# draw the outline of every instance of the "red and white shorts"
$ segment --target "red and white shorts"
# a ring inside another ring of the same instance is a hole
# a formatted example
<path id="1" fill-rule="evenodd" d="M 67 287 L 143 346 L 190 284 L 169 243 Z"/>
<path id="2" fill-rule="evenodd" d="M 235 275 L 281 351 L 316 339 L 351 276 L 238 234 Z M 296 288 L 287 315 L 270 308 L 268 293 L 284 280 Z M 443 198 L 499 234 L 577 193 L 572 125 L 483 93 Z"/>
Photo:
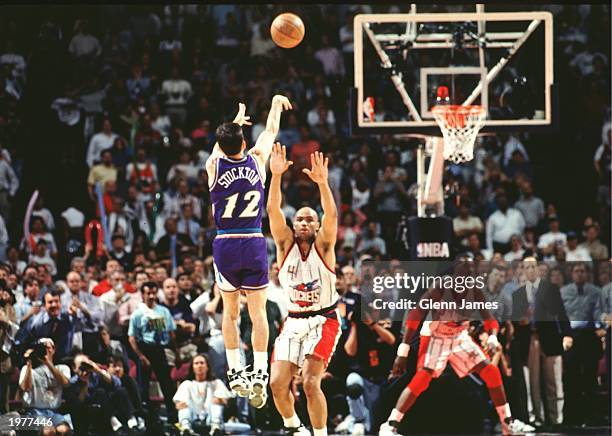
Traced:
<path id="1" fill-rule="evenodd" d="M 474 367 L 487 359 L 483 351 L 472 339 L 466 329 L 456 336 L 431 336 L 422 363 L 422 367 L 433 371 L 433 377 L 439 377 L 449 361 L 459 378 L 466 376 L 472 371 Z"/>
<path id="2" fill-rule="evenodd" d="M 327 367 L 334 352 L 341 333 L 338 310 L 325 315 L 320 315 L 304 318 L 298 318 L 288 317 L 285 322 L 281 331 L 275 342 L 273 353 L 271 358 L 272 362 L 277 361 L 290 361 L 299 367 L 303 366 L 306 356 L 314 356 L 322 360 Z"/>

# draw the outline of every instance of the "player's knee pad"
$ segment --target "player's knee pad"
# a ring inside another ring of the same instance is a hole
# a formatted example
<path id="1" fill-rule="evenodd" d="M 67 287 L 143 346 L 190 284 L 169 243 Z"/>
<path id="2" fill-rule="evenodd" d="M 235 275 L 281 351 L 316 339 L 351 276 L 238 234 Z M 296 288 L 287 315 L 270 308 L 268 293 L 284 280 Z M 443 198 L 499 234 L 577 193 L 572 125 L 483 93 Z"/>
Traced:
<path id="1" fill-rule="evenodd" d="M 428 371 L 423 370 L 419 370 L 412 379 L 409 384 L 408 387 L 412 393 L 418 396 L 427 389 L 430 383 L 432 376 Z"/>
<path id="2" fill-rule="evenodd" d="M 479 374 L 482 380 L 484 381 L 488 388 L 493 388 L 498 387 L 502 385 L 502 381 L 501 374 L 498 368 L 490 363 L 481 370 Z"/>

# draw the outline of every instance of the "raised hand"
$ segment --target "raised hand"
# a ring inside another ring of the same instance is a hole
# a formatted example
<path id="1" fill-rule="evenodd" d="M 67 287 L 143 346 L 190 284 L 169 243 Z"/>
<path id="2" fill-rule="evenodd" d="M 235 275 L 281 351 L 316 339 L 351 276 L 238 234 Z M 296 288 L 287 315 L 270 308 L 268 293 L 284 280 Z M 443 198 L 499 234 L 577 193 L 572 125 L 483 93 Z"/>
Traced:
<path id="1" fill-rule="evenodd" d="M 251 117 L 246 115 L 246 105 L 242 103 L 239 103 L 239 109 L 237 114 L 233 122 L 241 126 L 245 125 L 249 125 L 253 124 L 249 121 Z"/>
<path id="2" fill-rule="evenodd" d="M 303 169 L 303 172 L 308 175 L 310 179 L 314 182 L 318 184 L 327 182 L 328 178 L 328 158 L 323 156 L 323 153 L 319 152 L 315 152 L 310 155 L 311 169 Z"/>
<path id="3" fill-rule="evenodd" d="M 284 96 L 280 95 L 275 95 L 273 98 L 272 102 L 272 106 L 275 107 L 280 107 L 282 111 L 283 110 L 291 110 L 292 106 L 288 98 Z"/>
<path id="4" fill-rule="evenodd" d="M 276 142 L 273 146 L 272 153 L 270 159 L 270 169 L 272 174 L 281 175 L 287 171 L 287 169 L 294 163 L 291 161 L 287 161 L 286 156 L 286 147 L 281 145 L 280 143 Z"/>

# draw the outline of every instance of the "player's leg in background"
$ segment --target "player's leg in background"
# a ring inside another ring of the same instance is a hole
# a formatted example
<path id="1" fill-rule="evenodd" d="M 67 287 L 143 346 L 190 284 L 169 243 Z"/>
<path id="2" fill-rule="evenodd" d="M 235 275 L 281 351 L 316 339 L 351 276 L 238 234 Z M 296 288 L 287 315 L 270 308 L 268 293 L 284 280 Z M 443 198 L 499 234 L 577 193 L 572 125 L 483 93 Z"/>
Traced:
<path id="1" fill-rule="evenodd" d="M 296 414 L 294 404 L 295 400 L 291 391 L 291 384 L 293 377 L 298 372 L 298 367 L 292 362 L 284 360 L 276 360 L 271 365 L 271 370 L 270 387 L 272 391 L 274 403 L 284 422 L 285 427 L 299 427 L 300 423 L 299 419 Z"/>
<path id="2" fill-rule="evenodd" d="M 314 432 L 314 436 L 327 435 L 327 401 L 321 389 L 321 381 L 325 368 L 325 362 L 317 357 L 309 355 L 305 359 L 302 371 L 304 392 L 307 398 L 307 406 L 309 415 Z"/>
<path id="3" fill-rule="evenodd" d="M 266 306 L 267 296 L 265 287 L 264 289 L 253 291 L 246 291 L 248 311 L 253 325 L 253 331 L 251 336 L 254 359 L 254 372 L 261 370 L 265 373 L 268 373 L 268 353 L 267 353 L 269 337 L 269 328 L 267 319 Z"/>
<path id="4" fill-rule="evenodd" d="M 240 314 L 240 308 L 239 291 L 229 292 L 222 291 L 221 294 L 223 303 L 222 330 L 229 370 L 239 371 L 243 369 L 243 365 L 240 359 L 240 351 L 239 353 L 240 340 L 238 326 L 238 321 Z"/>

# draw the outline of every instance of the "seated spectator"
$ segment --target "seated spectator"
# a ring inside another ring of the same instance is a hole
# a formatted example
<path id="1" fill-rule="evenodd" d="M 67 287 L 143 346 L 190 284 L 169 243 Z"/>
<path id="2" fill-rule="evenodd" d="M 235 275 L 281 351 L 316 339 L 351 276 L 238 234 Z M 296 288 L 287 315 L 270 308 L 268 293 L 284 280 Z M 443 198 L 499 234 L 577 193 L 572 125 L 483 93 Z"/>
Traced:
<path id="1" fill-rule="evenodd" d="M 101 163 L 92 167 L 90 171 L 87 179 L 89 195 L 92 200 L 93 201 L 97 202 L 96 189 L 96 185 L 100 184 L 105 189 L 108 182 L 116 182 L 117 178 L 117 170 L 112 161 L 112 153 L 108 150 L 103 150 L 100 155 Z"/>
<path id="2" fill-rule="evenodd" d="M 134 410 L 134 415 L 137 421 L 137 427 L 138 431 L 146 431 L 145 420 L 146 411 L 143 409 L 141 397 L 139 389 L 135 379 L 128 374 L 125 370 L 127 367 L 126 360 L 119 355 L 113 354 L 106 360 L 108 363 L 108 372 L 113 376 L 118 378 L 121 382 L 122 386 L 126 391 L 131 408 Z M 128 427 L 133 424 L 132 422 L 128 422 Z M 109 338 L 108 333 L 106 336 Z"/>
<path id="3" fill-rule="evenodd" d="M 173 66 L 171 72 L 171 77 L 163 82 L 161 88 L 161 96 L 163 97 L 166 108 L 166 112 L 173 121 L 173 124 L 183 125 L 186 119 L 187 113 L 186 105 L 193 94 L 191 84 L 187 81 L 180 78 L 180 72 L 177 66 Z"/>
<path id="4" fill-rule="evenodd" d="M 54 257 L 57 255 L 57 247 L 53 235 L 47 231 L 44 221 L 41 217 L 37 216 L 30 219 L 30 233 L 28 239 L 23 238 L 21 245 L 21 249 L 28 254 L 33 254 L 36 250 L 36 244 L 41 240 L 46 241 L 48 254 Z"/>
<path id="5" fill-rule="evenodd" d="M 86 163 L 91 169 L 95 164 L 100 163 L 101 155 L 102 151 L 111 149 L 115 141 L 118 137 L 118 135 L 112 131 L 112 122 L 108 119 L 104 119 L 102 129 L 100 132 L 95 134 L 91 137 L 87 151 Z"/>
<path id="6" fill-rule="evenodd" d="M 189 236 L 183 233 L 178 233 L 177 226 L 177 220 L 173 218 L 168 218 L 165 223 L 164 227 L 165 231 L 165 235 L 160 238 L 157 243 L 155 249 L 158 256 L 162 259 L 172 259 L 173 257 L 178 260 L 178 256 L 193 251 L 194 245 Z"/>
<path id="7" fill-rule="evenodd" d="M 453 219 L 453 229 L 455 237 L 459 240 L 461 245 L 464 247 L 468 247 L 468 240 L 467 236 L 473 233 L 478 233 L 480 234 L 484 232 L 484 227 L 482 222 L 479 217 L 472 215 L 470 211 L 471 204 L 464 200 L 459 207 L 459 215 Z"/>
<path id="8" fill-rule="evenodd" d="M 553 253 L 554 246 L 559 245 L 562 247 L 566 247 L 567 238 L 565 234 L 558 229 L 560 229 L 560 225 L 558 217 L 554 216 L 548 218 L 549 232 L 542 234 L 539 239 L 537 248 L 541 250 L 543 254 L 547 256 Z"/>
<path id="9" fill-rule="evenodd" d="M 61 313 L 60 292 L 55 290 L 51 290 L 44 295 L 44 309 L 26 321 L 22 323 L 16 337 L 15 345 L 23 351 L 27 349 L 40 338 L 51 338 L 56 346 L 56 355 L 57 359 L 62 359 L 70 355 L 72 351 L 74 332 L 75 327 L 74 322 L 75 311 L 72 306 L 67 313 Z"/>
<path id="10" fill-rule="evenodd" d="M 75 34 L 71 40 L 68 49 L 70 54 L 77 58 L 90 56 L 93 57 L 98 57 L 102 52 L 102 47 L 97 38 L 90 33 L 89 28 L 89 22 L 86 20 L 78 20 L 75 24 Z"/>
<path id="11" fill-rule="evenodd" d="M 224 432 L 249 432 L 250 426 L 237 422 L 224 424 L 223 411 L 228 399 L 232 398 L 233 396 L 222 381 L 214 377 L 207 355 L 199 354 L 191 359 L 189 377 L 180 384 L 173 398 L 178 414 L 178 418 L 181 429 L 191 434 L 204 434 L 204 427 L 208 428 L 208 435 L 220 435 Z"/>
<path id="12" fill-rule="evenodd" d="M 104 274 L 105 278 L 98 283 L 92 290 L 92 294 L 99 297 L 105 293 L 110 291 L 114 288 L 110 281 L 111 274 L 116 271 L 121 271 L 122 268 L 120 263 L 114 259 L 108 259 L 106 262 Z M 126 292 L 130 293 L 134 293 L 137 291 L 129 282 L 124 284 Z"/>
<path id="13" fill-rule="evenodd" d="M 197 323 L 194 319 L 192 310 L 187 299 L 179 293 L 177 282 L 172 278 L 166 278 L 163 283 L 163 293 L 164 297 L 161 304 L 169 310 L 174 320 L 176 326 L 176 330 L 175 334 L 177 347 L 181 353 L 183 347 L 191 347 L 196 348 L 190 343 L 197 329 Z M 174 358 L 179 359 L 178 355 Z"/>
<path id="14" fill-rule="evenodd" d="M 131 429 L 137 427 L 138 423 L 126 391 L 122 386 L 119 378 L 110 374 L 107 370 L 103 369 L 84 354 L 76 354 L 74 361 L 74 374 L 70 380 L 70 384 L 65 389 L 65 397 L 74 425 L 75 433 L 80 434 L 87 434 L 90 430 L 99 433 L 111 431 L 117 433 L 124 425 Z"/>
<path id="15" fill-rule="evenodd" d="M 591 256 L 588 250 L 584 247 L 578 246 L 578 238 L 576 233 L 572 231 L 567 233 L 567 244 L 564 248 L 565 252 L 565 261 L 570 262 L 580 261 L 587 262 L 592 261 Z"/>
<path id="16" fill-rule="evenodd" d="M 179 233 L 182 233 L 190 237 L 191 240 L 194 245 L 198 244 L 200 233 L 200 226 L 198 222 L 194 220 L 193 209 L 192 205 L 188 203 L 183 204 L 181 209 L 182 213 L 182 218 L 177 221 L 177 229 Z"/>
<path id="17" fill-rule="evenodd" d="M 110 361 L 114 357 L 121 358 L 126 368 L 128 365 L 128 356 L 127 351 L 122 343 L 118 340 L 112 339 L 109 330 L 103 325 L 99 330 L 96 342 L 96 349 L 92 355 L 93 360 L 102 364 Z"/>
<path id="18" fill-rule="evenodd" d="M 133 101 L 137 101 L 139 98 L 148 96 L 151 85 L 151 79 L 144 74 L 142 66 L 138 64 L 133 64 L 131 71 L 131 77 L 126 80 L 125 84 L 129 98 Z"/>
<path id="19" fill-rule="evenodd" d="M 25 278 L 23 282 L 24 291 L 24 297 L 15 305 L 16 319 L 17 323 L 27 322 L 32 315 L 36 315 L 41 311 L 42 303 L 40 296 L 40 288 L 38 278 Z"/>
<path id="20" fill-rule="evenodd" d="M 57 274 L 57 268 L 55 262 L 51 256 L 50 256 L 46 241 L 44 239 L 40 239 L 36 244 L 36 249 L 35 247 L 34 253 L 30 254 L 28 261 L 32 264 L 43 265 L 47 266 L 51 275 L 54 276 Z"/>
<path id="21" fill-rule="evenodd" d="M 341 246 L 346 243 L 348 245 L 355 247 L 358 243 L 360 239 L 362 231 L 361 226 L 356 222 L 356 218 L 355 213 L 349 210 L 344 213 L 342 217 L 342 221 L 338 229 L 337 239 L 338 241 L 338 245 Z"/>
<path id="22" fill-rule="evenodd" d="M 606 260 L 609 258 L 608 249 L 606 245 L 602 244 L 598 238 L 600 229 L 598 224 L 592 224 L 586 228 L 586 241 L 579 245 L 579 247 L 584 248 L 589 251 L 590 255 L 593 260 Z"/>
<path id="23" fill-rule="evenodd" d="M 169 136 L 172 125 L 170 119 L 167 115 L 161 113 L 160 106 L 158 103 L 152 103 L 150 108 L 151 126 L 154 129 L 163 137 Z"/>
<path id="24" fill-rule="evenodd" d="M 112 236 L 111 243 L 112 245 L 110 250 L 108 253 L 111 259 L 117 260 L 121 265 L 124 270 L 131 270 L 133 262 L 133 257 L 127 249 L 126 244 L 126 239 L 124 235 L 120 234 L 116 234 Z"/>
<path id="25" fill-rule="evenodd" d="M 198 168 L 194 163 L 191 156 L 190 152 L 187 150 L 181 150 L 178 163 L 172 166 L 168 172 L 167 179 L 168 182 L 176 177 L 180 177 L 186 179 L 188 183 L 193 184 L 196 180 L 198 176 Z"/>
<path id="26" fill-rule="evenodd" d="M 43 196 L 39 195 L 35 203 L 34 208 L 32 212 L 32 216 L 40 216 L 43 220 L 47 229 L 52 233 L 55 229 L 55 222 L 52 214 L 48 209 L 44 207 L 44 203 Z"/>
<path id="27" fill-rule="evenodd" d="M 373 251 L 378 253 L 384 256 L 387 254 L 386 245 L 385 241 L 379 236 L 380 234 L 378 229 L 379 227 L 377 222 L 373 221 L 369 221 L 366 225 L 366 230 L 362 236 L 360 241 L 357 246 L 356 250 L 359 254 Z"/>
<path id="28" fill-rule="evenodd" d="M 525 251 L 523 247 L 522 240 L 520 235 L 512 235 L 510 242 L 510 250 L 502 258 L 507 262 L 511 262 L 519 260 L 523 258 Z"/>
<path id="29" fill-rule="evenodd" d="M 486 228 L 487 248 L 506 254 L 510 249 L 510 240 L 512 235 L 517 234 L 522 234 L 525 227 L 525 222 L 522 215 L 518 210 L 509 207 L 507 198 L 505 194 L 497 194 L 496 201 L 498 210 L 491 215 L 487 221 Z"/>
<path id="30" fill-rule="evenodd" d="M 127 332 L 127 323 L 129 318 L 129 314 L 134 312 L 142 300 L 138 292 L 127 292 L 127 285 L 130 285 L 126 280 L 125 274 L 122 271 L 118 270 L 111 273 L 109 280 L 110 289 L 100 297 L 100 301 L 104 315 L 104 323 L 114 337 L 122 337 Z"/>
<path id="31" fill-rule="evenodd" d="M 59 410 L 62 405 L 63 390 L 69 385 L 70 375 L 70 370 L 68 366 L 54 363 L 55 351 L 55 343 L 49 338 L 41 338 L 33 344 L 33 348 L 27 349 L 24 354 L 26 364 L 21 369 L 19 379 L 19 386 L 23 394 L 22 399 L 25 404 L 25 416 L 51 418 L 52 428 L 45 428 L 44 434 L 53 434 L 52 430 L 61 435 L 69 434 L 72 427 L 72 421 L 69 414 L 63 414 Z"/>
<path id="32" fill-rule="evenodd" d="M 135 186 L 141 193 L 149 193 L 154 190 L 155 184 L 158 180 L 157 167 L 151 160 L 144 147 L 137 147 L 135 154 L 135 161 L 127 164 L 126 171 L 126 176 L 130 186 Z"/>
<path id="33" fill-rule="evenodd" d="M 179 178 L 177 184 L 177 193 L 173 196 L 166 195 L 165 197 L 164 216 L 169 217 L 178 218 L 181 213 L 181 209 L 184 204 L 188 204 L 192 205 L 193 215 L 197 221 L 201 219 L 201 206 L 199 200 L 189 192 L 189 184 L 185 178 Z"/>

